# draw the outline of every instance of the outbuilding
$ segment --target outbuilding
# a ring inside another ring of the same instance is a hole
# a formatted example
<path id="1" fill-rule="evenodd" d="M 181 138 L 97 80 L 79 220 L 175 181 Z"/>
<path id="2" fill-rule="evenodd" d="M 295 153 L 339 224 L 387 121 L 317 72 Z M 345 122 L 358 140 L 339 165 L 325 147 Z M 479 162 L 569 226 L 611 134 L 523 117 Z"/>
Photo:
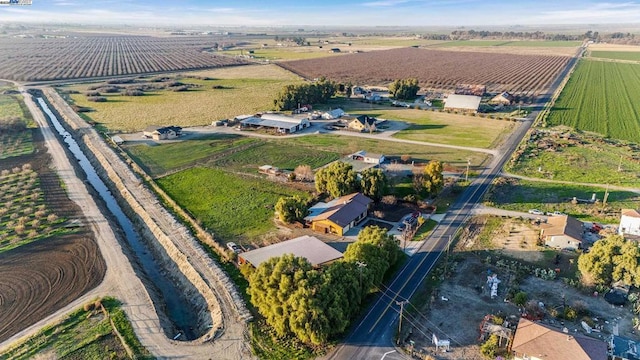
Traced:
<path id="1" fill-rule="evenodd" d="M 308 127 L 310 127 L 311 124 L 308 118 L 297 118 L 280 114 L 267 113 L 259 116 L 251 116 L 240 121 L 242 127 L 255 127 L 270 128 L 274 129 L 279 133 L 287 134 L 296 132 Z"/>
<path id="2" fill-rule="evenodd" d="M 475 113 L 478 109 L 481 101 L 481 96 L 450 94 L 444 101 L 444 109 L 455 110 L 466 112 L 471 112 Z"/>
<path id="3" fill-rule="evenodd" d="M 294 239 L 288 240 L 250 251 L 238 254 L 240 264 L 248 263 L 257 268 L 262 263 L 274 257 L 278 257 L 286 254 L 290 254 L 307 259 L 312 266 L 319 267 L 330 263 L 338 259 L 342 258 L 343 254 L 315 237 L 306 235 Z"/>

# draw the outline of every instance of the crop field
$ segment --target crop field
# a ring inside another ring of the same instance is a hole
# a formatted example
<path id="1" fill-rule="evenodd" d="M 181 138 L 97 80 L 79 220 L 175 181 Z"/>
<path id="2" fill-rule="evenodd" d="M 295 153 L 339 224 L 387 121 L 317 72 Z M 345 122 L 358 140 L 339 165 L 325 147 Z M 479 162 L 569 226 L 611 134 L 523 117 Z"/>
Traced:
<path id="1" fill-rule="evenodd" d="M 523 155 L 516 163 L 510 163 L 506 170 L 521 175 L 538 178 L 585 183 L 607 184 L 631 187 L 640 187 L 640 179 L 637 175 L 640 171 L 640 146 L 607 140 L 595 135 L 573 134 L 571 141 L 547 135 L 534 139 Z M 548 151 L 537 149 L 537 144 L 543 143 L 554 144 L 555 151 Z M 550 134 L 560 134 L 550 130 Z"/>
<path id="2" fill-rule="evenodd" d="M 619 60 L 636 61 L 640 61 L 640 51 L 636 52 L 628 51 L 590 51 L 590 57 L 595 58 L 612 59 Z"/>
<path id="3" fill-rule="evenodd" d="M 511 47 L 577 47 L 581 45 L 581 41 L 537 41 L 533 40 L 529 41 L 524 40 L 520 41 L 504 40 L 462 40 L 458 41 L 450 41 L 437 44 L 434 46 L 443 47 L 454 47 L 459 46 L 470 47 L 474 46 L 481 47 L 496 47 L 500 46 Z"/>
<path id="4" fill-rule="evenodd" d="M 284 62 L 278 65 L 309 79 L 323 76 L 339 82 L 350 82 L 354 84 L 385 85 L 397 79 L 413 77 L 418 79 L 421 87 L 451 91 L 459 84 L 485 84 L 488 92 L 508 91 L 521 96 L 535 96 L 545 92 L 558 74 L 568 62 L 569 57 L 561 56 L 542 56 L 433 50 L 410 48 L 397 49 L 346 55 L 342 56 Z"/>
<path id="5" fill-rule="evenodd" d="M 16 167 L 11 171 L 4 169 L 0 174 L 0 252 L 8 250 L 27 243 L 48 237 L 54 234 L 58 235 L 70 231 L 60 227 L 66 220 L 59 217 L 46 206 L 43 193 L 39 186 L 38 174 L 26 163 L 22 168 Z"/>
<path id="6" fill-rule="evenodd" d="M 27 122 L 23 119 L 24 116 L 17 96 L 0 94 L 0 160 L 21 155 L 31 154 L 34 150 L 32 140 L 31 130 L 27 128 Z M 17 119 L 20 124 L 16 124 L 12 119 Z"/>
<path id="7" fill-rule="evenodd" d="M 35 335 L 19 343 L 0 354 L 0 358 L 16 360 L 38 358 L 77 359 L 121 359 L 128 358 L 125 348 L 115 333 L 108 317 L 113 320 L 118 332 L 122 335 L 137 359 L 151 358 L 149 352 L 141 346 L 117 300 L 112 298 L 104 298 L 87 304 L 82 308 L 75 310 L 59 323 L 48 325 Z M 100 306 L 95 309 L 95 304 L 104 306 L 105 313 Z"/>
<path id="8" fill-rule="evenodd" d="M 20 38 L 4 37 L 0 38 L 0 78 L 24 81 L 85 78 L 193 69 L 198 69 L 247 64 L 246 60 L 209 54 L 203 51 L 216 40 L 209 37 L 156 38 L 145 36 L 79 36 L 64 38 Z"/>
<path id="9" fill-rule="evenodd" d="M 241 73 L 236 67 L 195 73 L 209 79 L 200 79 L 189 77 L 177 77 L 172 80 L 193 86 L 187 91 L 173 91 L 166 89 L 145 91 L 144 96 L 124 96 L 119 93 L 99 93 L 108 100 L 104 102 L 91 102 L 85 94 L 91 85 L 75 85 L 64 89 L 80 92 L 68 95 L 75 105 L 89 108 L 94 111 L 83 114 L 113 131 L 139 131 L 150 125 L 176 125 L 180 126 L 209 125 L 213 121 L 230 118 L 243 114 L 251 114 L 272 109 L 274 96 L 285 85 L 302 81 L 298 77 L 274 65 L 243 66 Z"/>
<path id="10" fill-rule="evenodd" d="M 560 211 L 586 221 L 599 221 L 607 223 L 618 223 L 620 210 L 624 208 L 637 209 L 640 205 L 640 196 L 633 192 L 614 190 L 609 189 L 606 208 L 611 209 L 604 216 L 598 212 L 602 209 L 602 201 L 607 188 L 555 183 L 540 182 L 512 179 L 498 178 L 485 197 L 485 204 L 508 210 L 527 212 L 530 209 L 534 208 L 546 212 Z M 591 199 L 593 193 L 601 201 L 597 204 L 572 204 L 570 200 L 574 197 L 580 199 Z"/>
<path id="11" fill-rule="evenodd" d="M 279 197 L 297 195 L 308 198 L 308 193 L 291 189 L 285 185 L 266 180 L 259 177 L 240 176 L 222 170 L 202 167 L 195 167 L 158 179 L 158 184 L 179 204 L 202 222 L 203 226 L 213 231 L 214 235 L 222 240 L 243 239 L 252 239 L 270 230 L 275 229 L 273 208 Z"/>
<path id="12" fill-rule="evenodd" d="M 581 60 L 555 104 L 547 121 L 552 125 L 566 125 L 581 130 L 595 132 L 607 137 L 637 142 L 640 142 L 640 102 L 636 100 L 636 95 L 640 90 L 640 66 L 634 64 Z"/>

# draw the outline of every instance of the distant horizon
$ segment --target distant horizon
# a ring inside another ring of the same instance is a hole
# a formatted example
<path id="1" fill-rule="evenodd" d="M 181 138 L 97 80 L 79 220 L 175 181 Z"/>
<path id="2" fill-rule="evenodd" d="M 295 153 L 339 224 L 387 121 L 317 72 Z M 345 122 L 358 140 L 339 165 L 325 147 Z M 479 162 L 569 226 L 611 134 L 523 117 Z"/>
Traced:
<path id="1" fill-rule="evenodd" d="M 581 26 L 587 27 L 640 25 L 640 1 L 627 1 L 620 3 L 589 0 L 583 1 L 571 0 L 567 1 L 529 0 L 514 2 L 493 3 L 477 0 L 327 0 L 321 3 L 284 0 L 261 1 L 247 0 L 228 2 L 196 0 L 169 1 L 165 0 L 96 0 L 89 2 L 78 0 L 33 0 L 33 6 L 0 6 L 0 22 L 9 23 L 57 24 L 170 27 L 247 27 L 254 28 L 277 27 L 368 28 L 383 27 L 416 28 L 443 27 L 448 28 L 463 27 L 512 27 Z"/>

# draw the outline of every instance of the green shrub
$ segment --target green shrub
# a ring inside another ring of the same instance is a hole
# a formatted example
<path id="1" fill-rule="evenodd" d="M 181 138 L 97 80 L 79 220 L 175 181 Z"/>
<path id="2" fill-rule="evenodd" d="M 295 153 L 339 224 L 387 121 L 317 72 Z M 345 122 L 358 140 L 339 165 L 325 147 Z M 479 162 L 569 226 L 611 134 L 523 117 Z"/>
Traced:
<path id="1" fill-rule="evenodd" d="M 498 339 L 497 335 L 493 334 L 480 347 L 480 351 L 486 358 L 490 359 L 494 359 L 498 348 Z"/>
<path id="2" fill-rule="evenodd" d="M 513 301 L 516 305 L 520 306 L 524 306 L 528 298 L 526 293 L 522 291 L 521 291 L 516 294 L 515 295 Z"/>

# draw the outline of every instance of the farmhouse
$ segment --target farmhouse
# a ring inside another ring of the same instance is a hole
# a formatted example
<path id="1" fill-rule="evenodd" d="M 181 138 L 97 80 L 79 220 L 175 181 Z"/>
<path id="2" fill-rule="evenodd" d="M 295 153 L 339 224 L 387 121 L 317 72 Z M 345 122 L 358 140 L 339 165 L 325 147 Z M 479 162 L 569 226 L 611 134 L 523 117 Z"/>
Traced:
<path id="1" fill-rule="evenodd" d="M 376 125 L 377 119 L 374 118 L 367 115 L 360 115 L 356 117 L 352 116 L 348 116 L 341 118 L 347 123 L 347 128 L 352 130 L 364 132 L 362 131 L 376 131 Z"/>
<path id="2" fill-rule="evenodd" d="M 370 204 L 374 201 L 360 193 L 353 193 L 338 198 L 328 203 L 320 202 L 309 209 L 310 215 L 304 218 L 310 223 L 313 230 L 318 232 L 335 234 L 339 236 L 343 236 L 348 231 L 359 223 L 367 216 Z"/>
<path id="3" fill-rule="evenodd" d="M 621 213 L 621 218 L 618 233 L 623 236 L 627 235 L 636 236 L 640 236 L 640 211 L 633 209 L 623 209 Z"/>
<path id="4" fill-rule="evenodd" d="M 505 91 L 497 95 L 487 102 L 490 104 L 495 105 L 511 105 L 514 100 L 514 97 L 509 93 Z"/>
<path id="5" fill-rule="evenodd" d="M 533 322 L 522 317 L 518 324 L 511 348 L 516 360 L 564 360 L 568 359 L 577 360 L 606 360 L 608 353 L 607 344 L 600 340 L 588 337 L 575 333 L 565 333 Z"/>
<path id="6" fill-rule="evenodd" d="M 444 101 L 444 109 L 457 110 L 467 112 L 477 112 L 480 104 L 481 98 L 480 96 L 450 94 Z"/>
<path id="7" fill-rule="evenodd" d="M 570 249 L 575 250 L 581 247 L 582 241 L 582 236 L 584 231 L 582 222 L 572 217 L 564 215 L 566 216 L 553 216 L 548 218 L 547 223 L 542 225 L 541 236 L 546 246 L 563 249 Z"/>
<path id="8" fill-rule="evenodd" d="M 270 128 L 274 129 L 279 133 L 287 134 L 296 132 L 308 127 L 311 125 L 308 118 L 296 118 L 280 114 L 267 113 L 260 116 L 251 116 L 240 120 L 241 126 L 245 128 L 251 127 L 258 128 Z"/>
<path id="9" fill-rule="evenodd" d="M 172 126 L 163 127 L 159 126 L 149 126 L 143 130 L 143 137 L 151 138 L 157 140 L 174 139 L 182 134 L 182 127 Z"/>
<path id="10" fill-rule="evenodd" d="M 338 108 L 336 109 L 325 112 L 321 115 L 322 119 L 328 120 L 337 119 L 345 115 L 345 113 L 342 109 Z"/>
<path id="11" fill-rule="evenodd" d="M 300 237 L 239 254 L 238 256 L 240 264 L 248 263 L 257 268 L 262 263 L 274 257 L 278 257 L 287 254 L 292 254 L 298 257 L 302 257 L 308 260 L 312 266 L 317 267 L 330 263 L 338 259 L 342 258 L 343 254 L 315 237 L 306 235 Z"/>

